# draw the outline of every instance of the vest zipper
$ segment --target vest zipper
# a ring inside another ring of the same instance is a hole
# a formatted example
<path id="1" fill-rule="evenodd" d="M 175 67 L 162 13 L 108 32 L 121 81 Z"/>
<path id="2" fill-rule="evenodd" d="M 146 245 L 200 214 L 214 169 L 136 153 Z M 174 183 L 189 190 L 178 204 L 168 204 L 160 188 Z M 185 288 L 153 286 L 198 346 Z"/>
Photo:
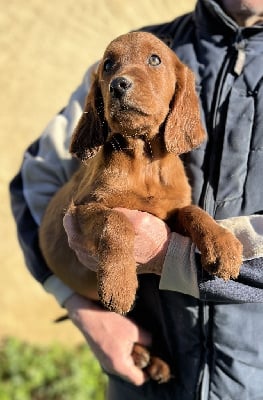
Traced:
<path id="1" fill-rule="evenodd" d="M 218 111 L 224 86 L 225 81 L 228 73 L 232 71 L 237 75 L 240 75 L 243 69 L 245 62 L 245 49 L 246 43 L 242 36 L 241 30 L 238 30 L 236 37 L 229 54 L 228 59 L 224 64 L 220 74 L 220 77 L 218 81 L 212 113 L 212 117 L 210 127 L 210 131 L 212 134 L 209 139 L 208 150 L 205 162 L 206 166 L 206 171 L 208 171 L 204 185 L 200 203 L 200 206 L 206 210 L 210 214 L 214 216 L 216 209 L 213 193 L 214 191 L 213 184 L 219 177 L 219 169 L 223 140 L 223 136 L 218 134 L 217 131 L 218 120 L 220 116 Z"/>

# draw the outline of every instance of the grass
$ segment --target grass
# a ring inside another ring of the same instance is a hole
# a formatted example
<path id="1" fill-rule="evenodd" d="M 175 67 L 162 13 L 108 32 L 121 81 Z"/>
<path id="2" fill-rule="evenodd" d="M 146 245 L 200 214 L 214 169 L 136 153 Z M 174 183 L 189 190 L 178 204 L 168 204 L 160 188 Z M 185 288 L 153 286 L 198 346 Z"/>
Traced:
<path id="1" fill-rule="evenodd" d="M 15 338 L 8 338 L 0 343 L 0 400 L 103 400 L 104 398 L 107 378 L 102 372 L 98 363 L 92 354 L 87 345 L 83 345 L 70 349 L 58 344 L 53 344 L 47 347 L 42 347 L 23 342 Z"/>

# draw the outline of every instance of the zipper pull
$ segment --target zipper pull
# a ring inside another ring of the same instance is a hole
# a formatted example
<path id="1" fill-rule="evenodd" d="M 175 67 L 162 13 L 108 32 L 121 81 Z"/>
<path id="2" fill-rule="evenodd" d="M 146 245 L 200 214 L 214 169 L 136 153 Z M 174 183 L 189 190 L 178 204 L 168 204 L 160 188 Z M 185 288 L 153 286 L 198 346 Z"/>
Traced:
<path id="1" fill-rule="evenodd" d="M 243 69 L 245 62 L 246 57 L 245 48 L 245 40 L 242 40 L 234 45 L 237 51 L 237 56 L 234 68 L 234 72 L 239 76 L 241 73 Z"/>

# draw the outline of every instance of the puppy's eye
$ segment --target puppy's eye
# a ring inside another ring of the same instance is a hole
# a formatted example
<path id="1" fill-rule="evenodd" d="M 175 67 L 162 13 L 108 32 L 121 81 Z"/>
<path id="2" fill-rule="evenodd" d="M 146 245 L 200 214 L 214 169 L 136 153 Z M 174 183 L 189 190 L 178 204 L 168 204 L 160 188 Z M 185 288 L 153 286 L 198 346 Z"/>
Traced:
<path id="1" fill-rule="evenodd" d="M 161 60 L 159 56 L 154 54 L 150 56 L 148 60 L 148 64 L 152 66 L 157 66 L 161 64 Z"/>
<path id="2" fill-rule="evenodd" d="M 114 61 L 110 59 L 106 59 L 103 66 L 103 70 L 106 72 L 110 72 L 110 71 L 112 68 L 114 64 Z"/>

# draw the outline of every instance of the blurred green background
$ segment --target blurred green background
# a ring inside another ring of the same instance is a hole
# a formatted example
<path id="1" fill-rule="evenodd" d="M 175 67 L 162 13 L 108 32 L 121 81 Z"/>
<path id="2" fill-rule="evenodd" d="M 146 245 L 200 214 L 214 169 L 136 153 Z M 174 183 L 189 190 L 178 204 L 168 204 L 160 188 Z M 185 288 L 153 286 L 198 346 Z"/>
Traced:
<path id="1" fill-rule="evenodd" d="M 61 310 L 52 297 L 46 294 L 39 285 L 30 276 L 25 267 L 22 254 L 17 243 L 15 227 L 11 214 L 9 205 L 8 184 L 17 171 L 21 163 L 24 149 L 40 134 L 47 123 L 66 103 L 70 94 L 80 82 L 88 65 L 100 58 L 106 45 L 116 36 L 141 26 L 171 20 L 178 15 L 193 9 L 196 1 L 150 0 L 99 0 L 54 0 L 50 1 L 32 0 L 22 3 L 18 0 L 0 0 L 0 88 L 1 143 L 0 166 L 0 235 L 1 272 L 0 285 L 1 290 L 0 303 L 0 400 L 48 399 L 103 399 L 91 393 L 93 389 L 98 393 L 96 387 L 104 387 L 100 380 L 100 370 L 83 341 L 81 336 L 69 321 L 56 325 L 52 321 L 61 314 Z M 73 396 L 74 386 L 84 385 L 84 390 Z M 8 385 L 13 388 L 13 394 L 4 394 Z M 64 376 L 71 376 L 72 388 L 68 386 L 68 379 Z M 51 391 L 43 393 L 43 389 L 53 387 Z M 57 390 L 56 378 L 62 383 Z"/>

